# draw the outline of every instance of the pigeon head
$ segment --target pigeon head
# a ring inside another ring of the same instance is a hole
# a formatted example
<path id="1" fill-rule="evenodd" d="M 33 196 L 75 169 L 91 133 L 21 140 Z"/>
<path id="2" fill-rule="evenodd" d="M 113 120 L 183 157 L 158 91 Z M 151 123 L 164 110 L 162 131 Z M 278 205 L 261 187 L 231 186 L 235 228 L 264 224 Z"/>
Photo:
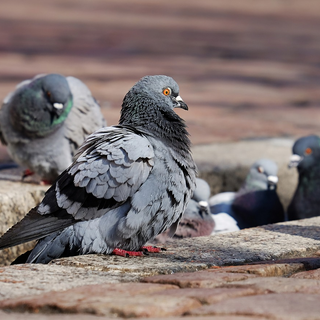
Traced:
<path id="1" fill-rule="evenodd" d="M 133 86 L 125 96 L 122 104 L 121 115 L 119 125 L 128 125 L 133 127 L 137 127 L 144 132 L 168 142 L 175 146 L 177 150 L 187 147 L 189 151 L 190 143 L 184 121 L 174 112 L 174 108 L 180 108 L 188 110 L 188 107 L 179 94 L 179 86 L 172 78 L 164 75 L 157 75 L 153 76 L 145 76 Z"/>
<path id="2" fill-rule="evenodd" d="M 166 117 L 178 118 L 174 116 L 173 108 L 180 108 L 188 110 L 188 107 L 179 95 L 179 85 L 170 77 L 162 75 L 157 75 L 155 76 L 146 76 L 134 85 L 126 95 L 123 102 L 121 113 L 120 123 L 132 124 L 137 125 L 142 125 L 146 122 L 155 121 L 159 120 L 158 116 L 162 114 Z"/>
<path id="3" fill-rule="evenodd" d="M 57 74 L 50 74 L 43 76 L 34 78 L 30 83 L 20 87 L 16 95 L 12 97 L 12 107 L 10 110 L 10 117 L 13 127 L 22 132 L 28 137 L 32 138 L 37 137 L 43 137 L 51 133 L 61 125 L 67 117 L 72 107 L 72 95 L 67 81 L 64 76 Z"/>
<path id="4" fill-rule="evenodd" d="M 278 168 L 275 162 L 269 159 L 260 159 L 254 163 L 251 167 L 248 175 L 245 182 L 245 188 L 247 191 L 268 190 L 275 190 L 278 182 L 277 171 L 278 173 Z"/>
<path id="5" fill-rule="evenodd" d="M 314 134 L 309 136 L 303 137 L 297 140 L 294 144 L 292 150 L 292 155 L 289 163 L 288 168 L 297 167 L 299 174 L 319 164 L 320 154 L 320 138 Z"/>

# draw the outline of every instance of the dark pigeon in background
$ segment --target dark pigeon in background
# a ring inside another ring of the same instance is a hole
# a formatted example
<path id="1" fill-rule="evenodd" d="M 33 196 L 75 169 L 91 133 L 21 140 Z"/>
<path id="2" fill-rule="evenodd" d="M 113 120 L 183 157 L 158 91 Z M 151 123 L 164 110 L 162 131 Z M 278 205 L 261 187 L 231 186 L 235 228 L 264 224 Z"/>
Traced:
<path id="1" fill-rule="evenodd" d="M 53 259 L 66 256 L 95 253 L 126 255 L 143 255 L 142 248 L 148 241 L 168 228 L 175 229 L 195 188 L 196 167 L 191 155 L 189 138 L 185 123 L 174 111 L 174 108 L 189 109 L 179 95 L 179 87 L 172 78 L 165 76 L 146 76 L 133 86 L 126 95 L 123 101 L 119 125 L 100 129 L 88 137 L 77 153 L 71 166 L 63 172 L 47 192 L 40 205 L 30 211 L 24 218 L 0 238 L 0 250 L 5 248 L 36 239 L 40 240 L 27 258 L 27 263 L 47 263 Z M 151 251 L 155 248 L 146 248 Z"/>
<path id="2" fill-rule="evenodd" d="M 57 74 L 49 74 L 47 75 L 39 75 L 32 79 L 24 81 L 18 85 L 15 91 L 10 93 L 4 100 L 0 113 L 0 138 L 3 144 L 7 146 L 8 153 L 17 164 L 28 169 L 28 174 L 35 173 L 48 183 L 52 183 L 62 171 L 66 169 L 72 162 L 72 158 L 78 148 L 83 142 L 86 136 L 106 125 L 98 104 L 85 84 L 75 77 L 67 77 Z"/>
<path id="3" fill-rule="evenodd" d="M 260 159 L 252 165 L 245 181 L 243 185 L 237 193 L 229 192 L 216 195 L 211 198 L 209 202 L 212 214 L 226 213 L 236 220 L 240 229 L 253 227 L 284 221 L 284 210 L 276 191 L 278 179 L 277 174 L 278 169 L 276 164 L 272 160 L 266 159 Z"/>
<path id="4" fill-rule="evenodd" d="M 298 184 L 290 204 L 287 210 L 288 220 L 292 220 L 308 218 L 320 215 L 320 138 L 315 135 L 311 135 L 298 139 L 294 144 L 292 150 L 293 155 L 291 157 L 289 165 L 290 168 L 295 167 L 297 168 L 299 176 Z"/>
<path id="5" fill-rule="evenodd" d="M 210 187 L 204 179 L 196 178 L 196 188 L 191 199 L 190 200 L 182 217 L 176 230 L 174 235 L 170 234 L 170 229 L 156 237 L 155 241 L 158 242 L 164 243 L 170 239 L 170 238 L 177 239 L 193 237 L 206 236 L 211 235 L 214 229 L 215 223 L 212 217 L 209 206 L 208 202 L 210 197 Z"/>

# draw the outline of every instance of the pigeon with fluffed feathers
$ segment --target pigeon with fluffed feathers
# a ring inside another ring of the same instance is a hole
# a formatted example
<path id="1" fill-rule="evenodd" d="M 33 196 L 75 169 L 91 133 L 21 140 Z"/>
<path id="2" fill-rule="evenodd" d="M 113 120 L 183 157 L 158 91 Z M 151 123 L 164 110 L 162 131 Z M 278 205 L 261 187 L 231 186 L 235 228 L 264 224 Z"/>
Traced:
<path id="1" fill-rule="evenodd" d="M 320 137 L 316 135 L 309 135 L 298 139 L 294 144 L 292 148 L 292 155 L 289 164 L 289 168 L 297 167 L 299 177 L 297 186 L 295 192 L 287 210 L 288 220 L 294 220 L 308 218 L 320 215 Z"/>
<path id="2" fill-rule="evenodd" d="M 176 82 L 168 76 L 145 76 L 131 88 L 124 98 L 119 125 L 100 129 L 88 137 L 77 153 L 71 166 L 63 172 L 47 192 L 39 206 L 31 210 L 23 219 L 0 238 L 0 249 L 12 246 L 35 239 L 40 239 L 34 249 L 25 258 L 27 263 L 47 263 L 53 259 L 65 256 L 93 253 L 115 254 L 129 254 L 133 251 L 139 251 L 151 239 L 168 228 L 175 229 L 195 188 L 196 168 L 190 149 L 190 142 L 184 121 L 174 112 L 173 108 L 181 108 L 187 110 L 187 106 L 179 95 L 179 88 Z"/>
<path id="3" fill-rule="evenodd" d="M 254 163 L 251 167 L 244 183 L 238 192 L 226 192 L 218 194 L 210 198 L 209 202 L 211 211 L 215 220 L 215 215 L 221 213 L 226 213 L 234 219 L 240 229 L 254 227 L 284 221 L 284 210 L 276 191 L 278 180 L 277 172 L 278 168 L 275 162 L 269 159 L 260 159 Z M 219 229 L 226 231 L 223 226 L 222 221 L 219 221 Z M 236 230 L 235 226 L 231 223 L 233 230 Z"/>
<path id="4" fill-rule="evenodd" d="M 106 125 L 106 122 L 101 112 L 100 107 L 85 84 L 75 77 L 65 77 L 59 74 L 49 74 L 45 75 L 39 75 L 30 80 L 25 80 L 17 86 L 16 90 L 8 94 L 3 103 L 0 113 L 0 138 L 3 144 L 7 146 L 8 153 L 16 163 L 27 169 L 28 174 L 36 172 L 45 182 L 52 183 L 72 162 L 72 157 L 88 135 Z"/>
<path id="5" fill-rule="evenodd" d="M 170 234 L 170 229 L 156 237 L 155 241 L 163 243 L 167 241 L 171 238 L 178 239 L 211 235 L 213 231 L 215 226 L 215 222 L 210 211 L 209 204 L 208 202 L 210 197 L 210 187 L 206 181 L 197 177 L 196 182 L 196 188 L 184 212 L 177 228 L 174 235 Z"/>

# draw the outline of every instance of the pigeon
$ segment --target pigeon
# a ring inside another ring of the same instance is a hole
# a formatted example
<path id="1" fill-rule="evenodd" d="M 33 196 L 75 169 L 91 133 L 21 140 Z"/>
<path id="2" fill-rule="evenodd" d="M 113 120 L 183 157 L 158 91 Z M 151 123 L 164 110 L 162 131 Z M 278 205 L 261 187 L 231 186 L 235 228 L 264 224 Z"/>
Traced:
<path id="1" fill-rule="evenodd" d="M 209 201 L 211 213 L 215 215 L 221 213 L 228 213 L 237 223 L 239 229 L 248 228 L 284 221 L 284 210 L 276 191 L 278 179 L 277 174 L 277 166 L 272 160 L 266 159 L 260 159 L 253 164 L 249 172 L 243 185 L 237 193 L 231 192 L 220 193 L 212 197 Z M 221 225 L 218 227 L 223 229 Z"/>
<path id="2" fill-rule="evenodd" d="M 8 153 L 15 162 L 26 169 L 25 176 L 35 173 L 39 175 L 43 181 L 51 184 L 71 163 L 75 152 L 89 134 L 106 125 L 105 120 L 100 111 L 100 107 L 85 84 L 75 77 L 65 77 L 59 74 L 49 74 L 45 75 L 39 75 L 30 80 L 25 80 L 17 86 L 16 90 L 8 94 L 0 111 L 0 138 L 2 143 L 7 146 Z"/>
<path id="3" fill-rule="evenodd" d="M 163 243 L 169 240 L 169 238 L 178 239 L 211 235 L 214 229 L 215 223 L 211 214 L 208 202 L 210 197 L 210 188 L 207 182 L 203 179 L 197 178 L 196 181 L 196 188 L 185 210 L 177 228 L 174 235 L 169 235 L 170 230 L 160 234 L 155 239 L 155 243 L 159 242 Z"/>
<path id="4" fill-rule="evenodd" d="M 296 167 L 298 171 L 299 177 L 298 184 L 292 199 L 288 207 L 287 212 L 288 220 L 294 220 L 308 218 L 320 215 L 320 137 L 314 135 L 299 138 L 294 144 L 292 150 L 293 154 L 290 159 L 289 168 Z"/>
<path id="5" fill-rule="evenodd" d="M 26 263 L 47 263 L 56 258 L 67 256 L 95 253 L 141 256 L 144 250 L 157 252 L 161 248 L 143 247 L 148 241 L 168 228 L 175 229 L 195 188 L 197 170 L 190 149 L 191 145 L 185 123 L 174 111 L 174 107 L 189 110 L 187 105 L 180 96 L 178 84 L 170 77 L 162 75 L 144 77 L 133 86 L 125 96 L 123 100 L 119 125 L 103 128 L 88 136 L 76 154 L 73 162 L 47 191 L 41 203 L 30 211 L 25 217 L 0 238 L 0 250 L 5 248 L 36 239 L 40 239 L 26 259 Z"/>

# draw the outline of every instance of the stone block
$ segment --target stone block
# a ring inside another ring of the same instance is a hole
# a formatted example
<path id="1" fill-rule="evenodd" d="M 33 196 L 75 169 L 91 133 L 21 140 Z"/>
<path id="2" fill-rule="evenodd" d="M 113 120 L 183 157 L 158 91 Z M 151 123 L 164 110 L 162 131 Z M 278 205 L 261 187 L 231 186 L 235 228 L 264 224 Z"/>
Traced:
<path id="1" fill-rule="evenodd" d="M 66 313 L 87 313 L 115 317 L 143 317 L 160 316 L 158 317 L 181 315 L 190 310 L 201 306 L 200 302 L 192 298 L 181 296 L 161 295 L 156 292 L 163 290 L 168 290 L 175 286 L 143 283 L 119 283 L 117 284 L 105 284 L 90 286 L 85 286 L 67 290 L 65 291 L 51 292 L 31 297 L 11 299 L 0 302 L 0 308 L 6 311 L 21 311 L 49 313 L 57 312 Z"/>
<path id="2" fill-rule="evenodd" d="M 201 271 L 194 273 L 178 273 L 170 275 L 162 275 L 151 277 L 142 278 L 142 282 L 154 283 L 169 284 L 177 285 L 181 288 L 212 288 L 223 285 L 223 284 L 230 283 L 234 281 L 238 281 L 245 280 L 256 276 L 254 275 L 238 273 L 228 273 L 218 272 Z"/>
<path id="3" fill-rule="evenodd" d="M 0 180 L 0 236 L 6 232 L 11 227 L 25 216 L 31 208 L 35 207 L 42 199 L 49 186 L 44 186 L 35 184 L 16 182 L 4 180 Z M 15 247 L 2 250 L 0 254 L 0 266 L 9 264 L 18 256 L 33 247 L 34 243 L 27 243 Z"/>
<path id="4" fill-rule="evenodd" d="M 196 309 L 189 312 L 190 315 L 205 316 L 205 315 L 246 316 L 249 320 L 252 317 L 259 317 L 277 320 L 295 320 L 318 319 L 320 312 L 320 305 L 319 303 L 320 295 L 316 294 L 288 293 L 284 293 L 280 294 L 272 294 L 249 296 L 230 299 Z"/>

